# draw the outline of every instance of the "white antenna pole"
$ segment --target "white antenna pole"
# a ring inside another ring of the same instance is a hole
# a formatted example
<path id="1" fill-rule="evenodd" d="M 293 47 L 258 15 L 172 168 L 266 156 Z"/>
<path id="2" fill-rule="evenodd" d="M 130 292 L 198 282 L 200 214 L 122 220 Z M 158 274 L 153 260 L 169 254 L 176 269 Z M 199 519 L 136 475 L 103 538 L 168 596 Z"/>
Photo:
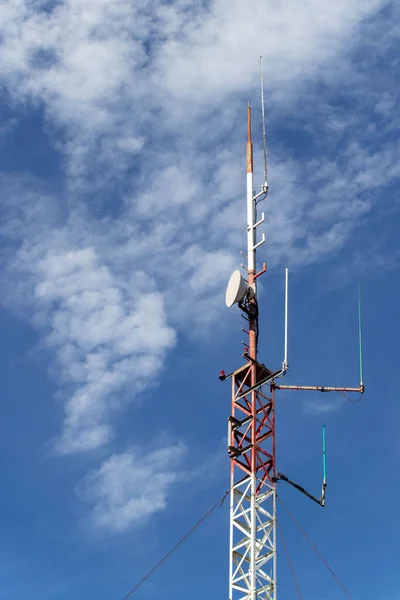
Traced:
<path id="1" fill-rule="evenodd" d="M 285 273 L 285 321 L 284 344 L 284 360 L 282 369 L 286 372 L 288 369 L 288 276 L 289 270 L 286 266 Z"/>
<path id="2" fill-rule="evenodd" d="M 246 164 L 247 176 L 247 243 L 248 273 L 254 276 L 255 272 L 255 253 L 255 204 L 253 194 L 253 147 L 251 137 L 251 109 L 248 103 L 247 115 L 248 117 L 248 137 L 246 149 Z M 252 285 L 255 293 L 255 281 L 254 283 L 251 276 L 248 284 Z"/>

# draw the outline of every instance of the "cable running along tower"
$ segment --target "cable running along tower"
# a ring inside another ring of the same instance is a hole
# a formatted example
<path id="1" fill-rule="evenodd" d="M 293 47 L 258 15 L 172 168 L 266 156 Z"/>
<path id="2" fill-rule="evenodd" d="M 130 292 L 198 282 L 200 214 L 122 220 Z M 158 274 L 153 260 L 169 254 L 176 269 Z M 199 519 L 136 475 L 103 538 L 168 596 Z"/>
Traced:
<path id="1" fill-rule="evenodd" d="M 325 432 L 323 428 L 323 477 L 321 497 L 317 498 L 277 470 L 276 465 L 275 430 L 275 398 L 277 390 L 314 390 L 324 392 L 364 392 L 360 347 L 360 387 L 333 387 L 282 385 L 278 382 L 288 371 L 288 268 L 285 274 L 285 303 L 284 358 L 280 368 L 272 371 L 258 360 L 259 314 L 257 298 L 257 279 L 266 272 L 266 264 L 257 272 L 256 250 L 265 243 L 265 234 L 258 240 L 257 229 L 265 220 L 264 212 L 258 218 L 258 204 L 267 198 L 268 192 L 262 61 L 260 61 L 262 124 L 264 155 L 264 181 L 259 192 L 254 192 L 253 179 L 253 150 L 251 124 L 251 107 L 247 106 L 247 134 L 246 157 L 247 183 L 247 254 L 241 253 L 247 258 L 247 265 L 241 265 L 247 272 L 246 280 L 238 269 L 232 274 L 226 292 L 226 303 L 228 307 L 238 305 L 247 324 L 243 330 L 247 337 L 242 356 L 245 362 L 242 366 L 228 375 L 221 371 L 220 380 L 232 379 L 232 411 L 228 421 L 228 452 L 231 459 L 229 600 L 277 600 L 277 581 L 276 486 L 278 481 L 283 481 L 291 485 L 321 506 L 325 506 L 326 478 Z"/>

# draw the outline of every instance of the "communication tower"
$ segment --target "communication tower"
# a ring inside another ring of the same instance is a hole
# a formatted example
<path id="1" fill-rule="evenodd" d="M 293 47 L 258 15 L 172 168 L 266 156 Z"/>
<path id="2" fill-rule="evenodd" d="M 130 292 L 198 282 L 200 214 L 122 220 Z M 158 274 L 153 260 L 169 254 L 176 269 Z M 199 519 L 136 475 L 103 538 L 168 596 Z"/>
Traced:
<path id="1" fill-rule="evenodd" d="M 277 600 L 277 585 L 276 486 L 278 481 L 285 481 L 320 505 L 324 507 L 327 483 L 326 472 L 325 430 L 323 427 L 323 479 L 320 499 L 315 497 L 277 470 L 276 461 L 275 426 L 275 398 L 277 390 L 299 390 L 329 392 L 364 392 L 362 369 L 360 309 L 359 315 L 360 363 L 360 387 L 337 387 L 282 385 L 279 380 L 288 372 L 288 267 L 285 272 L 285 302 L 284 355 L 281 367 L 276 370 L 270 370 L 258 359 L 259 315 L 257 296 L 257 279 L 266 272 L 266 264 L 257 272 L 256 250 L 265 243 L 265 233 L 258 240 L 257 231 L 265 220 L 264 212 L 258 217 L 258 204 L 267 198 L 268 192 L 263 75 L 261 59 L 260 63 L 262 123 L 264 158 L 264 181 L 258 194 L 253 189 L 253 150 L 251 124 L 251 107 L 247 107 L 247 134 L 246 157 L 247 185 L 247 255 L 247 265 L 241 265 L 248 272 L 245 279 L 237 269 L 231 276 L 226 291 L 226 306 L 238 305 L 248 325 L 243 330 L 247 337 L 242 355 L 244 364 L 228 375 L 221 371 L 220 380 L 232 379 L 232 408 L 228 423 L 228 451 L 231 461 L 230 500 L 230 549 L 229 600 Z"/>

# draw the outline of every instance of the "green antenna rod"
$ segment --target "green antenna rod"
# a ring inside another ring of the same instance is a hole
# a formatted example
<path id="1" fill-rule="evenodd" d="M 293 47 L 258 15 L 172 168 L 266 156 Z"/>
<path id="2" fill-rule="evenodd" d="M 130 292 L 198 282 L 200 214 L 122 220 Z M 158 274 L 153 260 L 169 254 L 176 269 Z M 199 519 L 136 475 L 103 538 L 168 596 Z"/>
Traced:
<path id="1" fill-rule="evenodd" d="M 322 430 L 322 437 L 323 459 L 323 480 L 321 493 L 321 497 L 317 498 L 308 492 L 301 486 L 297 484 L 281 473 L 277 472 L 273 479 L 274 482 L 281 480 L 286 482 L 322 507 L 326 506 L 325 505 L 325 500 L 327 484 L 326 469 L 326 448 L 325 429 L 325 425 L 323 425 Z"/>
<path id="2" fill-rule="evenodd" d="M 359 350 L 360 372 L 360 387 L 362 390 L 364 386 L 363 381 L 363 368 L 362 345 L 362 337 L 361 314 L 361 293 L 360 284 L 358 284 L 358 322 L 359 344 Z"/>

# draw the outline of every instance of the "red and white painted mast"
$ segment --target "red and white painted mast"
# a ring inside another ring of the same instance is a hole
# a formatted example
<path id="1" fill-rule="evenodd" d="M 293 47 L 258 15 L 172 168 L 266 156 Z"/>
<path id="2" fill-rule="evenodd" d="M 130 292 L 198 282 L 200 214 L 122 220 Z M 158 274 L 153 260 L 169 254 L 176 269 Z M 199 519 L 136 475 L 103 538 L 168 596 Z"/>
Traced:
<path id="1" fill-rule="evenodd" d="M 275 476 L 275 452 L 274 397 L 264 395 L 259 383 L 271 381 L 275 375 L 258 361 L 258 319 L 257 280 L 266 270 L 266 266 L 257 274 L 256 256 L 257 248 L 265 242 L 265 234 L 257 242 L 257 230 L 264 220 L 264 213 L 257 219 L 257 203 L 266 197 L 268 188 L 266 180 L 257 195 L 253 191 L 253 147 L 251 135 L 251 109 L 248 105 L 247 112 L 248 133 L 246 151 L 247 191 L 247 268 L 247 283 L 237 271 L 233 274 L 227 290 L 227 306 L 238 303 L 248 321 L 246 332 L 248 339 L 245 343 L 243 355 L 245 364 L 232 373 L 232 412 L 229 420 L 228 449 L 231 459 L 230 536 L 230 575 L 229 600 L 247 600 L 276 599 L 276 563 Z"/>

